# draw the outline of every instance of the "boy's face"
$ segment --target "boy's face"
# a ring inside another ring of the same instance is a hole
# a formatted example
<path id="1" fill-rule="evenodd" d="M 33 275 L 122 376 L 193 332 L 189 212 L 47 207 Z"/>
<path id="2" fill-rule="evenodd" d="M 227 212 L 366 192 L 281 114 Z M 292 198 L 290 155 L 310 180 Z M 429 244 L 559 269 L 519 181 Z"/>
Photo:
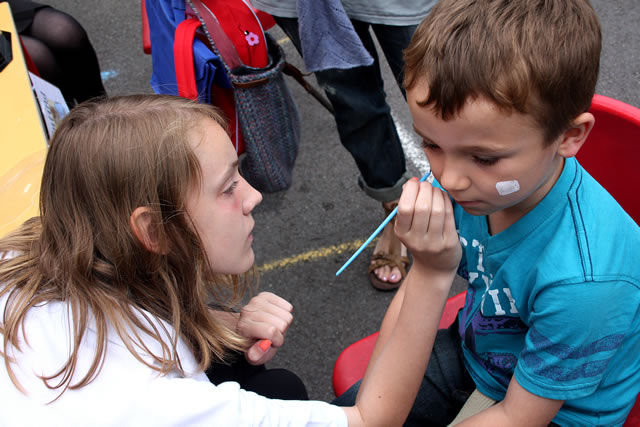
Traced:
<path id="1" fill-rule="evenodd" d="M 201 121 L 197 129 L 191 131 L 189 136 L 202 171 L 202 181 L 200 187 L 192 190 L 187 199 L 187 210 L 193 221 L 206 250 L 211 268 L 215 273 L 226 274 L 240 274 L 249 270 L 255 260 L 252 248 L 252 231 L 255 223 L 250 212 L 263 200 L 261 194 L 239 175 L 237 155 L 229 138 L 222 128 L 213 120 L 207 119 Z"/>
<path id="2" fill-rule="evenodd" d="M 454 200 L 468 213 L 474 215 L 500 215 L 504 225 L 509 226 L 537 205 L 553 186 L 562 171 L 563 159 L 557 152 L 561 138 L 550 145 L 544 145 L 542 131 L 529 116 L 516 113 L 506 114 L 484 99 L 470 100 L 460 114 L 446 122 L 429 107 L 423 107 L 416 103 L 425 100 L 429 88 L 422 79 L 407 92 L 408 102 L 416 131 L 423 140 L 423 146 L 430 163 L 433 175 Z"/>

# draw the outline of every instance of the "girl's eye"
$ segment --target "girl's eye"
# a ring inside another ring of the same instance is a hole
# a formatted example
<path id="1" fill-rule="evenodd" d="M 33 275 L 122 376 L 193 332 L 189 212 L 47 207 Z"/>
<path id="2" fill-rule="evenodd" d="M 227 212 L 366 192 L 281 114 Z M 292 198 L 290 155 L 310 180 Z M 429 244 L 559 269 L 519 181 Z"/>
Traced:
<path id="1" fill-rule="evenodd" d="M 431 142 L 424 140 L 422 140 L 422 145 L 424 149 L 430 150 L 434 150 L 439 149 L 439 146 Z"/>
<path id="2" fill-rule="evenodd" d="M 233 194 L 238 184 L 238 181 L 233 181 L 232 184 L 222 193 L 230 195 Z"/>
<path id="3" fill-rule="evenodd" d="M 493 157 L 489 157 L 473 156 L 473 159 L 477 164 L 489 166 L 495 164 L 499 159 L 500 158 Z"/>

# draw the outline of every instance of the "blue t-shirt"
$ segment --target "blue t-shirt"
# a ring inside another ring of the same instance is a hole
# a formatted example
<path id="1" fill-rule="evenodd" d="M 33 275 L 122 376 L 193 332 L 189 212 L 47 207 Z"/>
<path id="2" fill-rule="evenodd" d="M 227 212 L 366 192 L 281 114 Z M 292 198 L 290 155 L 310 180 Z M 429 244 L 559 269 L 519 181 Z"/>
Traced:
<path id="1" fill-rule="evenodd" d="M 640 389 L 640 228 L 617 203 L 572 157 L 566 160 L 562 174 L 550 192 L 532 211 L 507 229 L 493 236 L 489 234 L 486 216 L 471 216 L 455 204 L 454 211 L 463 251 L 459 274 L 468 279 L 468 292 L 464 309 L 458 314 L 465 364 L 480 391 L 497 400 L 503 400 L 509 382 L 514 374 L 519 384 L 531 393 L 547 398 L 566 401 L 553 421 L 563 425 L 622 425 Z"/>

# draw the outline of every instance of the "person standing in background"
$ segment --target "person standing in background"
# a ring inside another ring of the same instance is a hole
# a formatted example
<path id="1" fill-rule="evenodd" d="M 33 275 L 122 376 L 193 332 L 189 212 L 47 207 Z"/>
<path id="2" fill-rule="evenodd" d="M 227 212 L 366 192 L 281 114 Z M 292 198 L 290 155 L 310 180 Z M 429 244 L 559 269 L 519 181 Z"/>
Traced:
<path id="1" fill-rule="evenodd" d="M 402 92 L 403 68 L 402 52 L 408 45 L 417 26 L 435 4 L 437 0 L 420 0 L 416 1 L 400 0 L 389 1 L 377 0 L 343 0 L 341 5 L 337 0 L 327 0 L 322 4 L 297 0 L 250 0 L 254 7 L 272 15 L 278 24 L 289 37 L 301 55 L 305 56 L 301 40 L 304 36 L 336 38 L 336 49 L 344 48 L 342 41 L 334 32 L 327 31 L 323 34 L 316 30 L 308 31 L 302 18 L 307 8 L 324 7 L 331 11 L 342 6 L 359 40 L 372 59 L 370 64 L 347 68 L 309 69 L 309 58 L 305 58 L 309 71 L 314 71 L 319 85 L 325 92 L 334 109 L 334 116 L 341 143 L 351 154 L 359 170 L 358 185 L 369 196 L 382 203 L 387 216 L 397 204 L 403 185 L 410 177 L 407 171 L 403 149 L 386 98 L 379 60 L 370 30 L 372 29 L 399 86 Z M 381 290 L 396 290 L 406 275 L 409 262 L 406 249 L 394 234 L 392 221 L 382 233 L 375 247 L 369 269 L 369 278 L 374 287 Z M 317 28 L 317 19 L 312 22 Z"/>

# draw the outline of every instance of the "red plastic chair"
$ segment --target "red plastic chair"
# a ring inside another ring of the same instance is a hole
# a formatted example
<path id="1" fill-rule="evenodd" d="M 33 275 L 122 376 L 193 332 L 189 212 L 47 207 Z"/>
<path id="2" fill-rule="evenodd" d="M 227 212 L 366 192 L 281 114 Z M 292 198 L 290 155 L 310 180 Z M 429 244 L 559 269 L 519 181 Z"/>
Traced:
<path id="1" fill-rule="evenodd" d="M 334 366 L 332 381 L 335 395 L 338 396 L 342 394 L 356 382 L 363 378 L 369 359 L 374 347 L 379 333 L 376 332 L 348 346 L 339 356 Z M 464 306 L 466 291 L 449 298 L 445 306 L 444 311 L 439 324 L 439 328 L 444 329 L 451 325 L 457 316 L 458 310 Z"/>
<path id="2" fill-rule="evenodd" d="M 640 109 L 608 97 L 595 94 L 590 111 L 596 117 L 596 123 L 586 142 L 577 155 L 578 160 L 589 173 L 601 183 L 635 221 L 640 225 L 640 199 L 637 195 L 637 163 L 640 158 Z M 377 332 L 349 345 L 338 357 L 333 370 L 333 387 L 337 397 L 363 377 L 371 354 L 378 336 Z M 458 311 L 464 304 L 466 291 L 448 299 L 439 327 L 445 328 L 452 324 Z M 640 394 L 625 423 L 625 427 L 640 427 Z"/>
<path id="3" fill-rule="evenodd" d="M 595 117 L 595 124 L 587 140 L 577 155 L 579 162 L 618 202 L 635 221 L 640 225 L 640 198 L 637 191 L 638 171 L 637 167 L 640 156 L 640 109 L 614 99 L 600 95 L 595 95 L 590 110 Z"/>
<path id="4" fill-rule="evenodd" d="M 587 171 L 603 185 L 633 219 L 640 225 L 640 202 L 635 185 L 637 181 L 637 162 L 640 157 L 640 109 L 611 98 L 595 94 L 590 112 L 596 117 L 596 122 L 586 142 L 577 155 L 579 161 Z M 624 425 L 626 427 L 640 427 L 640 394 Z"/>

